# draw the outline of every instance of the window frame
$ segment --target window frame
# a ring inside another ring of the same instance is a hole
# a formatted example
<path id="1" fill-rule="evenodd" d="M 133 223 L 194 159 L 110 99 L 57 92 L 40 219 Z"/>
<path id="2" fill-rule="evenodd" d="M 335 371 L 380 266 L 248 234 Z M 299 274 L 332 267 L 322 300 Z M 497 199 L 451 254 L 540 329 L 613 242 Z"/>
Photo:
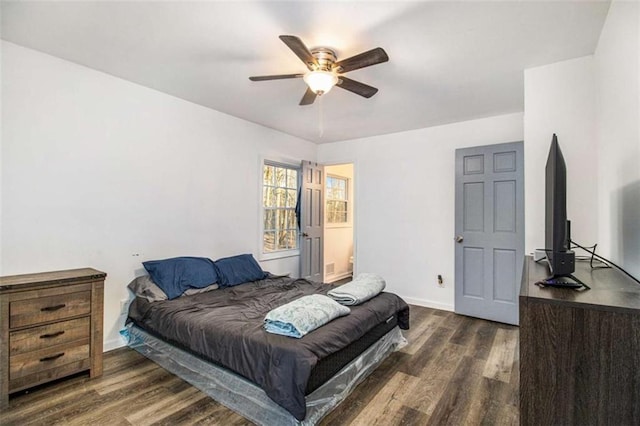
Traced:
<path id="1" fill-rule="evenodd" d="M 276 259 L 298 256 L 300 255 L 300 231 L 296 225 L 296 248 L 276 250 L 272 251 L 265 251 L 264 237 L 265 233 L 264 221 L 265 213 L 268 209 L 264 204 L 264 189 L 266 185 L 264 183 L 264 171 L 265 167 L 270 166 L 294 170 L 297 172 L 296 191 L 296 200 L 300 189 L 302 168 L 300 162 L 286 161 L 279 161 L 266 158 L 260 158 L 259 188 L 259 231 L 259 245 L 260 261 L 266 261 Z M 293 207 L 285 207 L 285 209 L 295 211 L 295 206 Z M 281 187 L 287 189 L 294 189 L 289 187 Z"/>
<path id="2" fill-rule="evenodd" d="M 325 174 L 324 198 L 325 222 L 325 228 L 332 228 L 351 227 L 353 222 L 352 220 L 351 201 L 351 187 L 352 183 L 350 178 L 335 174 Z M 333 200 L 345 202 L 346 212 L 346 222 L 329 222 L 329 217 L 327 203 Z M 330 199 L 327 182 L 328 178 L 339 179 L 345 181 L 345 199 Z"/>

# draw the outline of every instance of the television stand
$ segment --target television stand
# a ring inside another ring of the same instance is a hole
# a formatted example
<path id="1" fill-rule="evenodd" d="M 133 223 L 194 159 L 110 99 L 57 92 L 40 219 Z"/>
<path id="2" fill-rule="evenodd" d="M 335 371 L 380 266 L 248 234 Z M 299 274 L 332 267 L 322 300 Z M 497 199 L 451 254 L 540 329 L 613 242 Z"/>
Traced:
<path id="1" fill-rule="evenodd" d="M 616 269 L 591 269 L 588 262 L 576 262 L 576 275 L 592 289 L 588 291 L 575 291 L 552 287 L 543 288 L 535 283 L 547 277 L 549 273 L 546 265 L 535 263 L 531 257 L 525 257 L 519 302 L 520 340 L 520 425 L 525 426 L 556 425 L 640 425 L 640 285 Z"/>
<path id="2" fill-rule="evenodd" d="M 541 287 L 549 287 L 570 288 L 577 289 L 584 288 L 588 290 L 591 288 L 579 279 L 572 274 L 568 274 L 560 277 L 551 276 L 544 279 L 536 282 L 535 284 Z M 566 278 L 573 280 L 571 281 L 567 281 Z"/>

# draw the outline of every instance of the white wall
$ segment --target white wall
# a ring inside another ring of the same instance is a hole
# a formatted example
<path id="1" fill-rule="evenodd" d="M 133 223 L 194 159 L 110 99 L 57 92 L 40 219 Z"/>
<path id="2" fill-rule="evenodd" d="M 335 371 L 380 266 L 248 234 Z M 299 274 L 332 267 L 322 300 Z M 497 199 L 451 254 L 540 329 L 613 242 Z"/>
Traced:
<path id="1" fill-rule="evenodd" d="M 594 56 L 597 93 L 597 106 L 598 123 L 597 134 L 599 213 L 598 237 L 599 249 L 605 253 L 635 276 L 640 278 L 640 56 L 640 4 L 636 2 L 616 2 L 612 3 Z"/>
<path id="2" fill-rule="evenodd" d="M 410 303 L 452 310 L 454 301 L 454 208 L 455 148 L 502 143 L 523 140 L 522 113 L 517 113 L 495 117 L 350 141 L 318 145 L 318 162 L 337 163 L 355 162 L 356 272 L 376 272 L 386 278 L 388 290 L 402 296 Z M 437 274 L 444 277 L 444 289 L 437 286 Z"/>
<path id="3" fill-rule="evenodd" d="M 557 132 L 567 165 L 568 195 L 567 210 L 572 223 L 572 239 L 586 245 L 598 244 L 598 253 L 621 265 L 636 277 L 640 276 L 640 11 L 638 2 L 613 1 L 601 34 L 595 55 L 525 70 L 525 136 L 526 180 L 526 250 L 530 251 L 544 244 L 544 166 L 552 133 Z"/>
<path id="4" fill-rule="evenodd" d="M 593 58 L 589 56 L 525 70 L 525 113 L 524 117 L 525 151 L 525 203 L 526 207 L 525 230 L 525 250 L 528 254 L 538 248 L 544 248 L 545 210 L 545 166 L 553 133 L 557 134 L 559 142 L 567 166 L 567 214 L 572 226 L 572 239 L 586 245 L 596 243 L 598 226 L 597 175 L 598 169 L 595 130 L 595 83 L 593 73 Z"/>
<path id="5" fill-rule="evenodd" d="M 334 274 L 325 273 L 325 282 L 333 282 L 342 279 L 351 275 L 353 266 L 350 262 L 353 252 L 353 214 L 354 210 L 353 193 L 353 164 L 338 164 L 325 166 L 325 174 L 332 175 L 348 179 L 349 184 L 347 189 L 348 207 L 347 218 L 349 223 L 343 224 L 332 224 L 325 222 L 324 243 L 324 254 L 325 272 L 327 264 L 334 263 Z"/>
<path id="6" fill-rule="evenodd" d="M 89 266 L 108 272 L 105 288 L 105 348 L 121 344 L 117 334 L 125 318 L 120 315 L 119 301 L 128 296 L 126 286 L 136 275 L 142 274 L 141 261 L 183 255 L 204 256 L 214 258 L 247 252 L 259 255 L 259 203 L 260 157 L 316 160 L 316 146 L 310 143 L 39 52 L 3 42 L 2 47 L 2 224 L 0 274 L 5 275 Z M 263 267 L 277 273 L 298 270 L 298 258 L 264 262 Z"/>

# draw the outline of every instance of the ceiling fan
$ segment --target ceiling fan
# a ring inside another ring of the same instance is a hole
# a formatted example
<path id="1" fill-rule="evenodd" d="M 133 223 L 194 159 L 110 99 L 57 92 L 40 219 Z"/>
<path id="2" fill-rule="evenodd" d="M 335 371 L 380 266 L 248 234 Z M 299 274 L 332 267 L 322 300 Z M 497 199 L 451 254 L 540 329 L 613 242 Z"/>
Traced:
<path id="1" fill-rule="evenodd" d="M 369 99 L 377 93 L 378 89 L 360 82 L 350 79 L 341 74 L 385 62 L 389 60 L 385 51 L 380 47 L 367 51 L 346 59 L 338 61 L 335 52 L 328 48 L 320 47 L 309 50 L 299 37 L 289 35 L 280 35 L 279 37 L 305 64 L 309 71 L 305 73 L 262 76 L 253 76 L 248 78 L 252 81 L 260 81 L 296 78 L 303 78 L 308 87 L 299 105 L 310 105 L 315 101 L 316 97 L 326 94 L 334 85 Z"/>

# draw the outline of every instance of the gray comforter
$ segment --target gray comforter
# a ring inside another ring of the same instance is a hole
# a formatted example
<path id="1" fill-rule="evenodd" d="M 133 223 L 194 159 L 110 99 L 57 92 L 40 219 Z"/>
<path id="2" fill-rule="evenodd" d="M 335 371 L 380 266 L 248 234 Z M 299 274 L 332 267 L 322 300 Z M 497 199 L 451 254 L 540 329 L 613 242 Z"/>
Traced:
<path id="1" fill-rule="evenodd" d="M 375 326 L 397 313 L 400 327 L 407 330 L 409 326 L 409 312 L 407 304 L 399 297 L 390 293 L 383 293 L 360 305 L 352 307 L 351 314 L 336 319 L 298 339 L 267 333 L 263 328 L 263 319 L 269 311 L 288 302 L 309 294 L 326 294 L 334 286 L 286 278 L 272 278 L 176 299 L 151 303 L 142 298 L 136 298 L 130 308 L 129 317 L 134 323 L 148 331 L 239 374 L 260 386 L 270 398 L 287 410 L 300 421 L 306 417 L 305 391 L 311 371 L 318 361 L 354 342 Z"/>

